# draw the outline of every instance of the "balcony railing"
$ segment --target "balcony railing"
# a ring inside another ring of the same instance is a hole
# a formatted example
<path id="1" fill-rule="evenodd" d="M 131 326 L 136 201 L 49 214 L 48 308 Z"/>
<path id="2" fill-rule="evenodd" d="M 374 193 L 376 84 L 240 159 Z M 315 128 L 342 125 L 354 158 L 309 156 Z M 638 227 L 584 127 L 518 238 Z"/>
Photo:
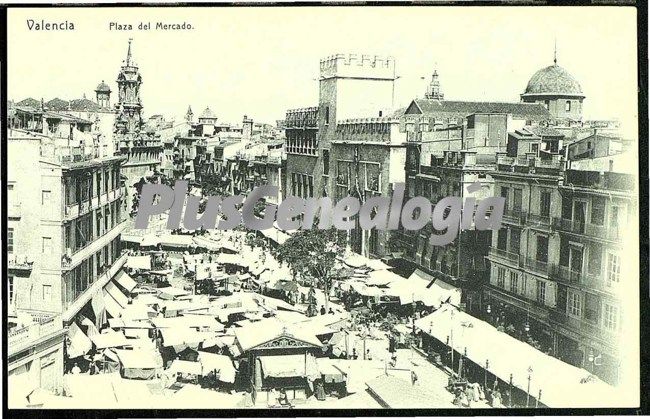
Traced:
<path id="1" fill-rule="evenodd" d="M 572 220 L 563 218 L 556 218 L 553 219 L 553 228 L 559 230 L 577 234 L 582 234 L 597 238 L 615 241 L 621 239 L 622 232 L 620 227 L 610 227 L 603 225 L 598 225 L 583 221 Z"/>
<path id="2" fill-rule="evenodd" d="M 551 217 L 549 216 L 545 216 L 537 214 L 528 214 L 526 218 L 530 223 L 539 224 L 546 226 L 550 226 L 551 224 Z"/>
<path id="3" fill-rule="evenodd" d="M 541 274 L 548 275 L 549 271 L 549 266 L 547 262 L 541 261 L 534 258 L 528 257 L 524 257 L 524 263 L 525 267 L 534 271 Z"/>
<path id="4" fill-rule="evenodd" d="M 7 333 L 8 351 L 9 355 L 25 349 L 39 340 L 62 330 L 62 321 L 61 316 L 50 313 L 34 312 L 32 315 L 33 323 L 22 327 L 11 330 Z"/>
<path id="5" fill-rule="evenodd" d="M 520 224 L 522 225 L 526 223 L 526 214 L 523 210 L 519 209 L 508 209 L 506 208 L 503 215 L 505 220 L 510 222 Z"/>
<path id="6" fill-rule="evenodd" d="M 585 226 L 586 222 L 584 221 L 573 220 L 562 218 L 557 218 L 557 217 L 553 219 L 553 226 L 555 229 L 569 232 L 579 234 L 585 234 Z"/>
<path id="7" fill-rule="evenodd" d="M 556 264 L 551 264 L 550 266 L 549 273 L 554 277 L 559 280 L 567 283 L 576 284 L 584 283 L 583 276 L 582 272 L 577 271 L 573 270 L 569 267 Z"/>
<path id="8" fill-rule="evenodd" d="M 519 254 L 507 251 L 507 250 L 491 247 L 490 250 L 490 255 L 495 256 L 506 259 L 514 263 L 519 265 L 521 260 L 521 256 Z"/>
<path id="9" fill-rule="evenodd" d="M 32 258 L 26 255 L 19 255 L 12 253 L 8 253 L 8 268 L 15 270 L 31 270 L 33 267 L 33 262 Z"/>
<path id="10" fill-rule="evenodd" d="M 92 198 L 81 203 L 74 203 L 64 206 L 64 220 L 70 220 L 76 218 L 100 207 L 100 206 L 113 201 L 122 196 L 122 190 L 118 187 L 99 196 L 92 197 Z"/>

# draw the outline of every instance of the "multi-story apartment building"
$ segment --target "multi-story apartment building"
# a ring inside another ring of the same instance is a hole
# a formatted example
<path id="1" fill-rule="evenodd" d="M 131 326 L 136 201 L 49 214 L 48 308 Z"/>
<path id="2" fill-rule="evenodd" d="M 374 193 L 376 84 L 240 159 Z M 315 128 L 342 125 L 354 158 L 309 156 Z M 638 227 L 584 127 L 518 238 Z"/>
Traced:
<path id="1" fill-rule="evenodd" d="M 95 290 L 117 273 L 124 261 L 121 257 L 119 235 L 124 227 L 121 215 L 123 194 L 120 177 L 122 157 L 98 157 L 98 151 L 91 138 L 76 131 L 75 140 L 48 137 L 36 132 L 10 129 L 8 137 L 8 201 L 9 205 L 8 244 L 10 267 L 8 276 L 9 288 L 9 307 L 17 312 L 36 308 L 61 315 L 65 322 L 69 322 L 91 297 Z"/>
<path id="2" fill-rule="evenodd" d="M 506 326 L 512 325 L 517 332 L 538 342 L 542 349 L 568 362 L 585 367 L 612 383 L 617 380 L 619 357 L 616 341 L 621 330 L 622 307 L 620 297 L 622 232 L 636 208 L 632 175 L 617 172 L 567 169 L 561 152 L 541 153 L 530 152 L 516 156 L 499 155 L 497 169 L 492 174 L 497 192 L 506 199 L 504 226 L 493 238 L 490 251 L 491 279 L 486 294 L 491 303 L 491 319 Z M 556 146 L 540 144 L 540 149 L 557 149 Z"/>
<path id="3" fill-rule="evenodd" d="M 8 340 L 8 368 L 19 405 L 24 407 L 25 393 L 39 387 L 58 392 L 62 386 L 65 325 L 71 324 L 85 305 L 116 275 L 126 260 L 126 255 L 121 255 L 120 236 L 124 226 L 121 215 L 123 195 L 120 166 L 125 158 L 117 156 L 101 156 L 101 148 L 93 131 L 81 131 L 72 126 L 65 138 L 61 131 L 49 132 L 45 115 L 41 115 L 46 122 L 32 125 L 30 130 L 10 128 L 7 134 L 8 177 L 7 182 L 8 221 L 7 232 L 8 267 L 7 278 L 9 323 Z"/>

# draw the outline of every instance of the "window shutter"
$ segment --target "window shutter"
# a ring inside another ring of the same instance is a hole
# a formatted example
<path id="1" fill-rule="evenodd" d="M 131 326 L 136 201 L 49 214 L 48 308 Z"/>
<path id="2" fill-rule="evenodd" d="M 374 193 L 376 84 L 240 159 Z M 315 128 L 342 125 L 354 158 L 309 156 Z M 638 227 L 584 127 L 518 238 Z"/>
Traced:
<path id="1" fill-rule="evenodd" d="M 555 307 L 556 305 L 556 294 L 557 288 L 555 283 L 551 282 L 546 282 L 546 289 L 545 304 L 550 307 Z"/>

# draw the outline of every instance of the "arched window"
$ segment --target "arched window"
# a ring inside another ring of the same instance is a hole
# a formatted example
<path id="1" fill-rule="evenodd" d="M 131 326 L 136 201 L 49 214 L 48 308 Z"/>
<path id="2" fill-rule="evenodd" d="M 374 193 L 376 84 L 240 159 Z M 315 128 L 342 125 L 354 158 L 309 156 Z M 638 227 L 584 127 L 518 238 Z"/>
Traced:
<path id="1" fill-rule="evenodd" d="M 570 112 L 571 110 L 571 101 L 567 100 L 565 103 L 565 110 L 566 112 Z"/>

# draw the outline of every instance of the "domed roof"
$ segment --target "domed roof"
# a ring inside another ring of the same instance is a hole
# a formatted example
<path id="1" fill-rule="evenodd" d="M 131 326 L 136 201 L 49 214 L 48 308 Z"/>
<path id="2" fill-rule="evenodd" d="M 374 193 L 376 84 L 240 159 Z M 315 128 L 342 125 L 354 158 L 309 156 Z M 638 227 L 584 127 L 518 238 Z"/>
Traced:
<path id="1" fill-rule="evenodd" d="M 111 91 L 109 86 L 102 80 L 103 81 L 99 84 L 98 85 L 95 90 L 97 92 L 105 92 L 110 93 Z"/>
<path id="2" fill-rule="evenodd" d="M 564 69 L 556 64 L 538 70 L 530 79 L 526 88 L 524 95 L 552 94 L 576 96 L 584 96 L 580 85 L 575 78 Z"/>
<path id="3" fill-rule="evenodd" d="M 209 107 L 206 107 L 206 108 L 202 113 L 199 118 L 212 119 L 217 117 L 215 115 Z"/>

